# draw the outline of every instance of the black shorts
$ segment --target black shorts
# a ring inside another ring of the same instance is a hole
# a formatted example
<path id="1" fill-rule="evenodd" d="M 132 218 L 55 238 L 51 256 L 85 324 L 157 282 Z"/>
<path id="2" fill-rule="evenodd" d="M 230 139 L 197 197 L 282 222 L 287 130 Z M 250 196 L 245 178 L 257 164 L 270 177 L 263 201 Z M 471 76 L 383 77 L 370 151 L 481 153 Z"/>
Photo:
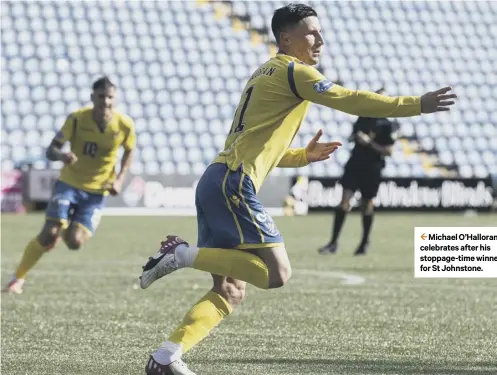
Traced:
<path id="1" fill-rule="evenodd" d="M 358 190 L 360 191 L 362 199 L 367 200 L 373 199 L 377 194 L 381 180 L 382 165 L 380 164 L 360 163 L 362 162 L 348 161 L 344 168 L 344 173 L 340 181 L 344 190 L 346 189 L 354 192 Z"/>

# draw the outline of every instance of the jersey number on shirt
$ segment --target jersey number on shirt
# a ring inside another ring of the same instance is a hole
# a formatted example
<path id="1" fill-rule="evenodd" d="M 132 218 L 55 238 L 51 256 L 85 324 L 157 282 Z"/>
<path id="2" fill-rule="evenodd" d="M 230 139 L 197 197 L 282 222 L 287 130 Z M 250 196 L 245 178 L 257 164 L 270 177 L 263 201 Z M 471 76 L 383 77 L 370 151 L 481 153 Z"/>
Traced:
<path id="1" fill-rule="evenodd" d="M 83 154 L 91 157 L 95 157 L 97 152 L 97 144 L 94 142 L 85 142 L 84 145 L 83 150 Z"/>
<path id="2" fill-rule="evenodd" d="M 236 133 L 242 132 L 244 129 L 245 125 L 243 121 L 244 116 L 245 112 L 247 109 L 254 87 L 255 86 L 252 86 L 247 89 L 246 93 L 246 98 L 242 108 L 239 116 L 239 120 L 237 125 L 235 128 L 235 121 L 234 121 L 231 129 L 229 135 Z M 235 119 L 236 121 L 236 116 Z"/>

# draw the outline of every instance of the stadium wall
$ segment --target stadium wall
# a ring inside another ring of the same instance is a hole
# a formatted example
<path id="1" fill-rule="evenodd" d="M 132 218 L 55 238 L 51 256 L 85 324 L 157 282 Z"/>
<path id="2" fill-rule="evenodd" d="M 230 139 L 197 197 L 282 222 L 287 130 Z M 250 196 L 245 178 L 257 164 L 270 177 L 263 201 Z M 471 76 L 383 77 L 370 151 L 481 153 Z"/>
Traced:
<path id="1" fill-rule="evenodd" d="M 380 211 L 452 211 L 475 210 L 484 212 L 496 209 L 497 176 L 490 176 L 486 178 L 383 178 L 375 202 L 376 209 Z M 200 175 L 129 175 L 125 181 L 122 192 L 119 196 L 108 198 L 104 215 L 146 215 L 195 216 L 195 191 Z M 293 215 L 305 215 L 310 213 L 332 211 L 340 202 L 343 189 L 338 178 L 297 176 L 293 177 L 270 176 L 259 193 L 259 198 L 272 216 Z M 59 175 L 59 170 L 42 170 L 30 169 L 23 172 L 18 170 L 2 173 L 2 189 L 1 202 L 2 212 L 22 212 L 43 209 L 51 197 L 53 186 Z M 360 196 L 358 192 L 351 202 L 352 208 L 357 209 L 360 204 Z"/>
<path id="2" fill-rule="evenodd" d="M 382 178 L 377 196 L 374 200 L 375 210 L 384 211 L 461 211 L 466 210 L 489 211 L 495 208 L 496 192 L 496 180 L 489 177 L 483 178 Z M 343 188 L 338 178 L 329 178 L 296 176 L 292 180 L 292 186 L 290 190 L 290 194 L 296 215 L 332 210 L 340 204 Z M 360 204 L 360 193 L 357 192 L 351 201 L 352 208 L 357 209 Z"/>

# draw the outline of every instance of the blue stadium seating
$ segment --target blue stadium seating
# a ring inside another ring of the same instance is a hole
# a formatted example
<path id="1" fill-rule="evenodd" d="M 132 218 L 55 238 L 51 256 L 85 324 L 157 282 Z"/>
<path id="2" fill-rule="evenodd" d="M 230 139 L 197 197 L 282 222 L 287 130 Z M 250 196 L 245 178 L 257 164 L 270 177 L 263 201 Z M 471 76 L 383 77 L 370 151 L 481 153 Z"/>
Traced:
<path id="1" fill-rule="evenodd" d="M 132 167 L 133 173 L 200 173 L 222 147 L 244 84 L 255 68 L 270 57 L 268 44 L 254 42 L 250 30 L 233 27 L 232 19 L 218 10 L 219 4 L 185 1 L 139 2 L 29 2 L 3 1 L 1 5 L 2 89 L 2 168 L 10 169 L 26 161 L 36 161 L 35 167 L 58 166 L 43 159 L 44 149 L 69 112 L 88 103 L 90 82 L 104 73 L 108 75 L 119 85 L 119 108 L 133 117 L 136 123 L 139 151 Z M 461 176 L 484 176 L 497 171 L 497 7 L 493 1 L 466 2 L 352 1 L 310 1 L 318 12 L 328 45 L 320 66 L 330 79 L 340 78 L 347 87 L 374 90 L 384 85 L 392 95 L 418 94 L 450 83 L 460 97 L 457 109 L 448 114 L 401 119 L 401 133 L 406 140 L 395 145 L 394 158 L 389 159 L 385 171 L 386 176 L 443 176 L 447 168 L 453 168 Z M 351 131 L 355 117 L 314 105 L 293 145 L 302 147 L 318 128 L 324 128 L 328 138 L 345 142 Z M 232 14 L 242 17 L 249 16 L 249 27 L 270 30 L 271 13 L 286 1 L 263 2 L 233 1 Z M 319 175 L 339 176 L 350 151 L 345 148 L 326 163 L 312 165 L 299 171 Z M 291 168 L 273 172 L 279 174 L 295 174 Z"/>

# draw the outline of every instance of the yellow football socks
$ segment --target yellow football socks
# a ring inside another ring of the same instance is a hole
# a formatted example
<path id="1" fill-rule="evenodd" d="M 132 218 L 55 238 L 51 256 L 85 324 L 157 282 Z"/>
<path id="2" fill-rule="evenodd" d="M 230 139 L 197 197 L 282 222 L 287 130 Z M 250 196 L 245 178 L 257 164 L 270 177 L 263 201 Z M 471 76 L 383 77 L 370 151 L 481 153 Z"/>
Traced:
<path id="1" fill-rule="evenodd" d="M 46 248 L 41 245 L 35 236 L 28 244 L 25 249 L 19 265 L 15 273 L 16 279 L 24 279 L 29 270 L 35 265 L 46 251 Z"/>
<path id="2" fill-rule="evenodd" d="M 222 296 L 210 290 L 204 297 L 199 300 L 185 316 L 182 322 L 170 336 L 168 340 L 174 343 L 182 345 L 183 354 L 185 353 L 205 338 L 214 327 L 218 325 L 223 318 L 231 313 L 232 309 L 228 302 Z"/>
<path id="3" fill-rule="evenodd" d="M 197 257 L 195 259 L 192 266 L 193 268 L 222 276 L 234 278 L 251 284 L 259 288 L 268 289 L 269 285 L 269 272 L 265 263 L 258 257 L 248 252 L 232 249 L 208 248 L 199 248 Z"/>

